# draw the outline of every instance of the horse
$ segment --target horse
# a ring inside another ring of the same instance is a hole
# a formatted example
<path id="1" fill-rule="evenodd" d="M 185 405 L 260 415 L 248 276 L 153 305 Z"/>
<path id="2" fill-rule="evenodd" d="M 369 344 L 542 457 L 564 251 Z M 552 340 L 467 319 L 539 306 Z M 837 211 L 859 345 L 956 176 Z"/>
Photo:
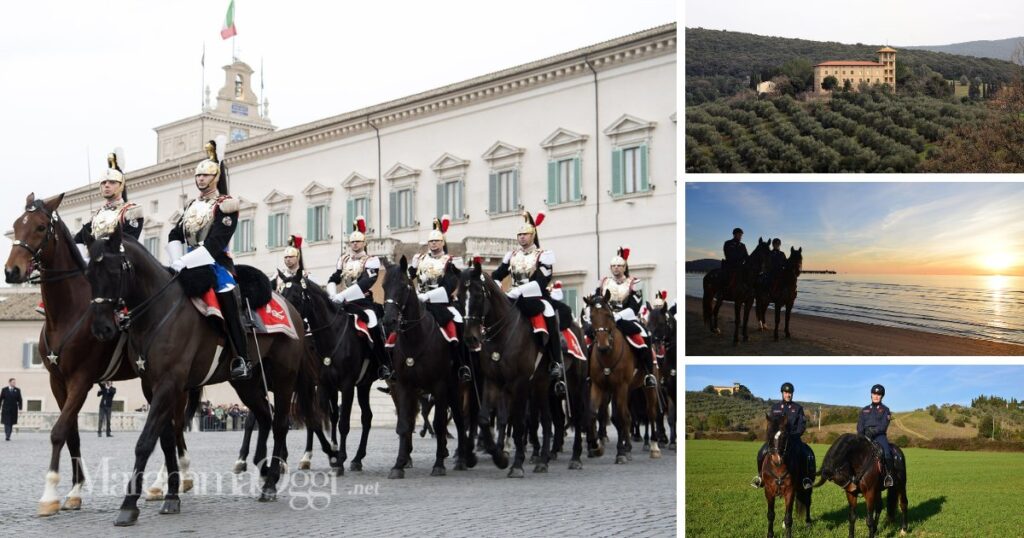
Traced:
<path id="1" fill-rule="evenodd" d="M 607 406 L 610 399 L 613 403 L 612 418 L 617 430 L 617 447 L 616 464 L 623 464 L 632 458 L 630 435 L 632 421 L 628 398 L 630 389 L 644 388 L 647 416 L 656 417 L 658 404 L 657 387 L 645 387 L 641 376 L 637 376 L 639 365 L 635 364 L 635 357 L 624 335 L 619 331 L 609 302 L 611 294 L 606 290 L 604 294 L 583 298 L 589 309 L 595 339 L 590 349 L 589 366 L 590 390 L 587 423 L 593 438 L 590 445 L 595 456 L 599 457 L 604 453 L 595 432 L 595 421 L 601 409 Z M 661 452 L 656 439 L 651 442 L 650 458 L 661 458 Z"/>
<path id="2" fill-rule="evenodd" d="M 647 322 L 652 346 L 658 359 L 658 366 L 660 395 L 664 405 L 657 419 L 658 428 L 661 433 L 660 441 L 666 444 L 666 448 L 675 450 L 677 438 L 676 429 L 677 412 L 676 403 L 677 373 L 676 322 L 675 317 L 667 304 L 656 307 L 647 304 Z M 666 428 L 663 421 L 667 418 L 671 435 L 666 437 Z"/>
<path id="3" fill-rule="evenodd" d="M 60 510 L 79 510 L 82 505 L 81 492 L 85 479 L 81 457 L 78 415 L 94 384 L 103 381 L 122 381 L 138 377 L 126 357 L 126 350 L 115 341 L 100 342 L 85 328 L 91 320 L 89 283 L 85 277 L 86 264 L 76 247 L 72 235 L 56 211 L 64 198 L 63 193 L 44 201 L 30 194 L 26 198 L 25 211 L 13 223 L 14 241 L 4 270 L 7 283 L 27 282 L 36 268 L 40 271 L 39 283 L 44 304 L 48 306 L 39 341 L 39 352 L 45 359 L 43 363 L 49 374 L 51 390 L 59 405 L 60 414 L 51 431 L 51 458 L 45 481 L 44 493 L 38 502 L 37 516 L 51 516 Z M 199 392 L 175 395 L 174 433 L 183 491 L 191 490 L 192 480 L 183 429 L 198 405 Z M 60 456 L 65 443 L 71 456 L 72 487 L 61 505 L 58 494 Z M 160 498 L 151 487 L 150 500 Z"/>
<path id="4" fill-rule="evenodd" d="M 314 347 L 323 364 L 318 390 L 322 407 L 330 409 L 331 439 L 337 461 L 330 464 L 338 475 L 343 475 L 347 454 L 347 437 L 350 431 L 353 398 L 357 398 L 361 413 L 361 435 L 356 453 L 349 466 L 350 471 L 362 471 L 373 416 L 369 400 L 371 386 L 376 379 L 370 372 L 377 372 L 378 363 L 375 368 L 371 342 L 359 335 L 353 313 L 343 306 L 334 303 L 323 289 L 300 274 L 288 277 L 279 274 L 279 279 L 285 283 L 282 295 L 297 307 L 309 326 L 308 331 L 312 336 Z M 300 461 L 300 469 L 306 468 L 312 447 L 312 439 L 308 432 L 306 450 Z M 337 403 L 337 395 L 340 391 L 342 396 L 341 408 Z M 340 435 L 340 442 L 334 440 Z"/>
<path id="5" fill-rule="evenodd" d="M 557 395 L 552 386 L 548 393 L 552 418 L 553 432 L 551 459 L 556 461 L 558 453 L 563 450 L 568 427 L 572 426 L 574 434 L 569 465 L 569 470 L 579 470 L 583 468 L 581 458 L 583 444 L 582 436 L 586 426 L 585 421 L 588 397 L 588 368 L 586 362 L 577 359 L 563 350 L 565 361 L 565 370 L 566 394 L 564 398 Z M 541 443 L 537 433 L 540 411 L 531 407 L 529 424 L 530 440 L 533 450 L 530 461 L 535 464 L 541 457 Z M 584 345 L 583 331 L 578 324 L 572 323 L 570 329 L 575 335 L 580 345 Z M 563 342 L 563 348 L 568 345 Z"/>
<path id="6" fill-rule="evenodd" d="M 136 446 L 136 457 L 124 499 L 115 522 L 116 526 L 135 525 L 139 514 L 138 503 L 145 466 L 159 439 L 168 467 L 168 490 L 161 513 L 180 513 L 178 468 L 173 452 L 172 405 L 176 396 L 185 390 L 229 380 L 228 361 L 219 361 L 224 334 L 191 304 L 182 285 L 141 244 L 116 229 L 108 238 L 94 240 L 89 248 L 90 260 L 86 273 L 92 292 L 92 334 L 101 341 L 110 341 L 124 329 L 128 332 L 128 345 L 139 358 L 133 362 L 145 389 L 152 392 L 151 407 Z M 274 394 L 277 412 L 272 414 L 261 381 L 257 379 L 230 382 L 238 395 L 257 417 L 263 440 L 273 421 L 274 447 L 259 501 L 275 501 L 281 461 L 285 461 L 288 414 L 293 393 L 297 395 L 300 413 L 296 420 L 314 424 L 319 422 L 319 409 L 315 404 L 316 358 L 308 353 L 303 333 L 298 333 L 295 339 L 283 334 L 261 335 L 249 341 L 249 357 L 262 355 L 260 369 Z M 292 319 L 300 319 L 293 306 L 285 304 Z"/>
<path id="7" fill-rule="evenodd" d="M 464 470 L 475 466 L 477 462 L 467 435 L 459 394 L 460 386 L 456 373 L 456 358 L 435 319 L 420 302 L 409 276 L 407 258 L 403 255 L 397 264 L 386 267 L 383 285 L 385 298 L 383 328 L 393 346 L 389 349 L 393 357 L 395 378 L 390 386 L 398 414 L 396 432 L 399 438 L 398 455 L 388 477 L 392 479 L 404 478 L 405 468 L 410 461 L 419 393 L 431 394 L 434 404 L 434 427 L 436 443 L 436 454 L 431 476 L 445 476 L 444 458 L 448 456 L 446 426 L 449 408 L 452 412 L 456 429 L 457 443 L 455 469 Z"/>
<path id="8" fill-rule="evenodd" d="M 734 333 L 733 344 L 738 346 L 741 317 L 740 313 L 743 308 L 742 324 L 743 342 L 749 341 L 748 328 L 749 313 L 755 301 L 755 292 L 759 275 L 767 271 L 768 263 L 769 244 L 759 237 L 757 247 L 737 269 L 731 283 L 727 283 L 724 289 L 719 289 L 721 269 L 716 269 L 708 272 L 703 279 L 703 318 L 705 325 L 708 325 L 712 333 L 720 334 L 718 323 L 718 313 L 724 301 L 731 300 L 734 304 Z"/>
<path id="9" fill-rule="evenodd" d="M 766 433 L 766 440 L 769 450 L 764 459 L 760 471 L 761 480 L 764 485 L 764 494 L 767 502 L 768 538 L 774 537 L 775 503 L 777 497 L 783 497 L 785 505 L 784 526 L 787 538 L 792 538 L 794 500 L 799 511 L 803 511 L 805 515 L 805 523 L 809 526 L 811 522 L 810 511 L 813 490 L 808 490 L 801 488 L 804 466 L 798 461 L 800 454 L 790 453 L 790 437 L 788 418 L 784 415 L 773 416 L 766 413 L 767 424 Z"/>
<path id="10" fill-rule="evenodd" d="M 785 338 L 791 338 L 789 327 L 791 312 L 797 296 L 797 280 L 800 274 L 802 266 L 802 248 L 796 249 L 791 248 L 791 252 L 786 264 L 773 281 L 768 282 L 766 286 L 759 286 L 756 299 L 756 316 L 762 329 L 766 328 L 766 316 L 767 310 L 771 304 L 775 304 L 775 317 L 774 340 L 779 341 L 780 310 L 785 306 Z"/>
<path id="11" fill-rule="evenodd" d="M 870 538 L 876 536 L 878 521 L 882 508 L 883 483 L 882 462 L 879 449 L 868 438 L 848 433 L 840 436 L 829 449 L 821 466 L 820 477 L 813 487 L 819 487 L 827 481 L 832 481 L 845 491 L 848 503 L 849 536 L 853 538 L 855 528 L 857 499 L 859 495 L 863 495 L 867 505 L 866 518 Z M 889 490 L 886 502 L 887 518 L 891 521 L 895 519 L 897 504 L 901 513 L 900 536 L 908 533 L 907 518 L 908 503 L 906 490 L 907 482 L 905 457 L 902 450 L 894 444 L 891 444 L 896 469 L 892 469 L 894 484 Z"/>
<path id="12" fill-rule="evenodd" d="M 550 362 L 544 360 L 545 354 L 534 338 L 531 323 L 507 297 L 498 284 L 482 270 L 480 260 L 476 259 L 468 270 L 461 271 L 458 295 L 465 303 L 465 316 L 464 341 L 470 352 L 480 354 L 478 373 L 484 384 L 478 417 L 479 435 L 485 450 L 499 469 L 509 468 L 508 454 L 502 448 L 507 427 L 512 425 L 515 454 L 508 473 L 509 478 L 523 478 L 527 432 L 528 406 L 536 406 L 541 411 L 542 445 L 540 458 L 533 469 L 535 473 L 547 472 L 550 459 L 551 417 L 548 396 L 550 385 Z M 492 408 L 496 411 L 497 444 L 489 425 Z M 559 335 L 548 335 L 555 339 Z"/>

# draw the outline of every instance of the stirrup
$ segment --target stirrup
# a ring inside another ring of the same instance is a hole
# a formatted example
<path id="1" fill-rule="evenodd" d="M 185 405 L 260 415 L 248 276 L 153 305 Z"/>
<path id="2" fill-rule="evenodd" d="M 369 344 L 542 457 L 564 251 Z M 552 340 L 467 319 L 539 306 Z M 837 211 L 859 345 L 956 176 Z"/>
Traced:
<path id="1" fill-rule="evenodd" d="M 811 479 L 807 477 L 804 477 L 802 482 L 804 490 L 809 490 L 813 488 L 813 483 Z"/>
<path id="2" fill-rule="evenodd" d="M 231 380 L 246 380 L 252 378 L 252 371 L 248 361 L 240 357 L 236 357 L 232 362 L 232 365 L 230 371 Z"/>
<path id="3" fill-rule="evenodd" d="M 763 483 L 761 478 L 758 474 L 751 482 L 750 485 L 755 489 L 763 487 Z"/>
<path id="4" fill-rule="evenodd" d="M 894 486 L 894 482 L 891 473 L 887 473 L 884 480 L 883 485 L 883 487 L 887 488 L 892 487 Z"/>
<path id="5" fill-rule="evenodd" d="M 469 382 L 472 380 L 472 376 L 470 368 L 466 365 L 459 366 L 458 373 L 459 379 L 463 382 Z"/>
<path id="6" fill-rule="evenodd" d="M 554 384 L 554 391 L 556 396 L 561 397 L 565 396 L 567 392 L 567 388 L 565 383 L 562 379 L 557 379 Z"/>
<path id="7" fill-rule="evenodd" d="M 657 380 L 653 374 L 646 374 L 644 378 L 644 384 L 645 388 L 657 388 Z"/>
<path id="8" fill-rule="evenodd" d="M 385 365 L 380 365 L 378 372 L 378 379 L 387 381 L 391 380 L 392 381 L 395 379 L 393 371 L 389 367 Z"/>
<path id="9" fill-rule="evenodd" d="M 556 380 L 561 380 L 563 376 L 562 375 L 563 367 L 564 369 L 563 363 L 559 362 L 552 362 L 550 373 L 551 377 Z"/>

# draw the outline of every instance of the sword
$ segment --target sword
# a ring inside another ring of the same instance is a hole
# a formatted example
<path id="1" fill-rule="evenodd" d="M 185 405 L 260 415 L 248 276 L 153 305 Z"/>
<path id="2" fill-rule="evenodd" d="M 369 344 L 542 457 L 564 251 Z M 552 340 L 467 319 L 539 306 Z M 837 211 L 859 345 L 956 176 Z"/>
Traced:
<path id="1" fill-rule="evenodd" d="M 265 395 L 270 411 L 271 418 L 273 423 L 274 417 L 274 407 L 269 397 L 269 391 L 265 374 L 260 348 L 258 342 L 258 338 L 256 330 L 255 323 L 252 323 L 252 332 L 257 353 L 258 362 L 260 370 L 262 382 L 265 390 Z M 246 300 L 247 316 L 252 310 L 248 297 Z"/>

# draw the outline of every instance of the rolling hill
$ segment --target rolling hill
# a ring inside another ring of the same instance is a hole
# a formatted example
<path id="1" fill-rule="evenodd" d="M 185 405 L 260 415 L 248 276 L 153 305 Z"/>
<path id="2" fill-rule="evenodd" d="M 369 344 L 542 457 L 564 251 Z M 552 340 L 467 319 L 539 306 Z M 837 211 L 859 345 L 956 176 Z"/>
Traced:
<path id="1" fill-rule="evenodd" d="M 988 58 L 1009 61 L 1017 47 L 1024 41 L 1024 37 L 1014 37 L 997 40 L 981 40 L 941 45 L 911 46 L 897 47 L 898 50 L 903 49 L 923 50 L 935 52 L 982 58 Z"/>

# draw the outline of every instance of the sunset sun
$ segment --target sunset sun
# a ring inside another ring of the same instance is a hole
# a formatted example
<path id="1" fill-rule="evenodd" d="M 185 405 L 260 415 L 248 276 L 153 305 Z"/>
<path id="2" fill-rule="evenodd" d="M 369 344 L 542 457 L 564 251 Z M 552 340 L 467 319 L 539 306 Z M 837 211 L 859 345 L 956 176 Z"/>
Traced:
<path id="1" fill-rule="evenodd" d="M 1014 265 L 1014 259 L 1011 253 L 1000 252 L 1002 253 L 993 253 L 985 255 L 981 258 L 981 263 L 982 267 L 989 271 L 1000 272 L 1007 270 Z"/>

